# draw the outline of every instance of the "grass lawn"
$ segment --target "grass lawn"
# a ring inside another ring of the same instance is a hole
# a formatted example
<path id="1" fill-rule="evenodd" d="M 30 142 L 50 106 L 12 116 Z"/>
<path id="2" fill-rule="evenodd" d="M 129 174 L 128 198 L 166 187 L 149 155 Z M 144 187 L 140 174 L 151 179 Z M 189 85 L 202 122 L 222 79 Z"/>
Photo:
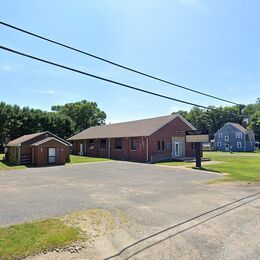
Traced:
<path id="1" fill-rule="evenodd" d="M 26 167 L 27 166 L 21 165 L 13 165 L 3 160 L 4 154 L 0 154 L 0 170 L 10 170 L 21 169 L 25 169 Z"/>
<path id="2" fill-rule="evenodd" d="M 166 161 L 165 162 L 161 162 L 157 163 L 160 165 L 171 166 L 193 166 L 193 163 L 188 162 L 174 161 Z"/>
<path id="3" fill-rule="evenodd" d="M 34 254 L 41 251 L 51 249 L 60 246 L 64 246 L 69 244 L 74 241 L 82 239 L 82 235 L 79 228 L 66 226 L 61 220 L 53 218 L 45 220 L 29 223 L 13 225 L 9 227 L 0 228 L 0 259 L 20 259 L 29 255 Z"/>
<path id="4" fill-rule="evenodd" d="M 90 245 L 100 237 L 116 229 L 120 228 L 128 222 L 128 221 L 125 215 L 122 211 L 115 209 L 111 211 L 103 209 L 92 209 L 87 209 L 69 213 L 63 216 L 54 218 L 49 218 L 44 220 L 31 222 L 31 223 L 18 224 L 7 227 L 0 227 L 0 260 L 15 259 L 21 259 L 27 256 L 32 255 L 46 251 L 47 252 L 55 248 L 67 250 L 67 248 L 73 245 L 76 246 L 86 244 Z"/>
<path id="5" fill-rule="evenodd" d="M 111 159 L 103 158 L 90 157 L 84 156 L 80 156 L 70 155 L 70 162 L 68 164 L 86 163 L 95 162 L 109 161 Z"/>
<path id="6" fill-rule="evenodd" d="M 260 182 L 260 152 L 258 151 L 253 153 L 239 152 L 235 153 L 223 152 L 203 152 L 203 157 L 212 159 L 211 163 L 202 163 L 203 168 L 200 169 L 205 170 L 210 171 L 228 173 L 224 180 L 227 181 L 234 181 L 238 180 L 239 181 Z M 188 168 L 194 167 L 195 165 L 194 163 L 178 162 L 162 162 L 161 165 L 174 166 L 185 166 Z M 216 163 L 213 162 L 216 161 Z"/>
<path id="7" fill-rule="evenodd" d="M 205 164 L 202 169 L 208 170 L 228 173 L 228 176 L 226 176 L 226 180 L 234 180 L 249 181 L 260 182 L 260 153 L 247 153 L 239 152 L 235 153 L 219 152 L 204 152 L 204 157 L 208 157 L 214 161 L 224 162 L 223 163 L 213 164 Z"/>

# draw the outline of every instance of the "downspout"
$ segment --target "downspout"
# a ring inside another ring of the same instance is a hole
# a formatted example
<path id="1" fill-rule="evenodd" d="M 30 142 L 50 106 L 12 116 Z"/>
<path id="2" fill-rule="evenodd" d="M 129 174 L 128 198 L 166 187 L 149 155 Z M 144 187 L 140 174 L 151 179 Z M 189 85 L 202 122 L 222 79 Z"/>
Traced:
<path id="1" fill-rule="evenodd" d="M 149 162 L 149 145 L 148 140 L 149 142 L 148 137 L 149 136 L 145 136 L 146 140 L 146 162 Z"/>

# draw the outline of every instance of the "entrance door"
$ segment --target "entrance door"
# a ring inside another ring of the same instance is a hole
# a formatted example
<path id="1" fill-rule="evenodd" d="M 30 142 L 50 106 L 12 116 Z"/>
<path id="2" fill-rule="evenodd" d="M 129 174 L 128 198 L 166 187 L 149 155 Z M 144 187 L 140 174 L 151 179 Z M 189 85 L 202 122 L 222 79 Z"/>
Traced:
<path id="1" fill-rule="evenodd" d="M 225 151 L 229 151 L 229 144 L 225 144 Z"/>
<path id="2" fill-rule="evenodd" d="M 182 142 L 173 142 L 172 145 L 172 156 L 175 157 L 181 157 L 182 155 Z"/>
<path id="3" fill-rule="evenodd" d="M 48 148 L 48 163 L 51 164 L 55 164 L 56 162 L 56 148 Z"/>

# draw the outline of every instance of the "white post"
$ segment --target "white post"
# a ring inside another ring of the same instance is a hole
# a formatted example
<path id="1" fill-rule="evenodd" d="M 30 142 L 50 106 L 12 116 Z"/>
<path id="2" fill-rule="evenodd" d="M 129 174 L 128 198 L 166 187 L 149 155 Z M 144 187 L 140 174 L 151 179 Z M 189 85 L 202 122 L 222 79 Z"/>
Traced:
<path id="1" fill-rule="evenodd" d="M 110 144 L 111 139 L 109 137 L 108 139 L 108 158 L 110 158 L 110 152 L 111 142 Z"/>

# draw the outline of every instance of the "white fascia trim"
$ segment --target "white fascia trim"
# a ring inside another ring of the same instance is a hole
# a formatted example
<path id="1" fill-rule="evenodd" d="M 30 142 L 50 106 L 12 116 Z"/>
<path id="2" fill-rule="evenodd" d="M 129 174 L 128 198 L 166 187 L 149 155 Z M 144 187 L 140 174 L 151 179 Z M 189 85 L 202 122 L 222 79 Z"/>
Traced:
<path id="1" fill-rule="evenodd" d="M 71 146 L 71 144 L 68 144 L 66 141 L 66 143 L 54 137 L 51 137 L 47 140 L 46 140 L 48 137 L 38 142 L 35 142 L 37 143 L 30 145 L 33 146 L 37 146 L 52 140 L 54 140 L 67 146 Z"/>

